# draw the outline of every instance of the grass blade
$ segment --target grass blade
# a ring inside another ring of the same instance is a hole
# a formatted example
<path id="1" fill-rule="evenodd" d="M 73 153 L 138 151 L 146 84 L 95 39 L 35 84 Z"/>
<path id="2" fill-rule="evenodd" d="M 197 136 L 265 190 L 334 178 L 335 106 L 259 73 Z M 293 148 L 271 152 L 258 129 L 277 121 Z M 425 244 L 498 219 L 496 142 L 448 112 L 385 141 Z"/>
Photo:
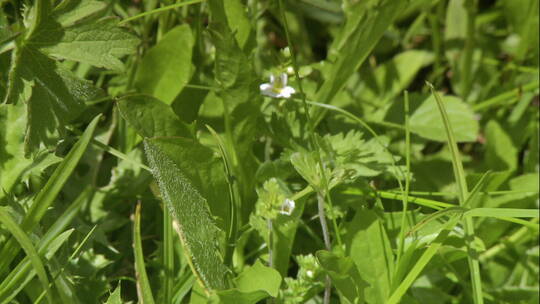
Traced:
<path id="1" fill-rule="evenodd" d="M 466 211 L 465 216 L 474 217 L 492 217 L 499 218 L 504 217 L 527 218 L 537 218 L 539 215 L 538 209 L 527 209 L 505 208 L 476 208 Z"/>
<path id="2" fill-rule="evenodd" d="M 465 206 L 469 200 L 469 194 L 467 186 L 466 179 L 457 144 L 451 124 L 441 97 L 435 90 L 432 84 L 428 83 L 430 89 L 436 100 L 443 122 L 447 136 L 448 144 L 451 154 L 454 174 L 458 188 L 460 205 Z M 475 304 L 483 304 L 482 286 L 479 262 L 477 257 L 469 243 L 474 239 L 474 225 L 471 217 L 465 217 L 464 224 L 465 235 L 469 252 L 468 257 L 468 261 L 472 285 L 472 289 L 473 299 Z"/>
<path id="3" fill-rule="evenodd" d="M 21 227 L 15 222 L 9 214 L 6 208 L 3 206 L 0 210 L 0 221 L 6 228 L 14 237 L 26 253 L 32 264 L 35 270 L 42 285 L 46 292 L 48 301 L 50 303 L 54 303 L 50 291 L 49 286 L 49 282 L 47 274 L 44 266 L 38 253 L 34 247 L 31 240 Z"/>
<path id="4" fill-rule="evenodd" d="M 137 282 L 137 292 L 140 303 L 145 304 L 151 304 L 155 303 L 153 298 L 152 291 L 148 278 L 146 271 L 142 246 L 140 230 L 141 206 L 141 202 L 138 202 L 136 208 L 134 220 L 133 238 L 133 242 L 135 262 L 135 267 Z"/>
<path id="5" fill-rule="evenodd" d="M 35 225 L 39 222 L 47 210 L 54 201 L 86 150 L 96 128 L 101 115 L 97 115 L 88 126 L 83 134 L 64 159 L 56 168 L 47 182 L 35 198 L 33 203 L 25 217 L 21 225 L 21 229 L 27 232 L 33 229 Z M 4 272 L 19 250 L 19 249 L 11 238 L 5 245 L 0 252 L 1 259 L 0 262 L 0 274 Z"/>
<path id="6" fill-rule="evenodd" d="M 444 225 L 442 230 L 437 237 L 429 246 L 404 279 L 389 298 L 385 304 L 395 304 L 400 303 L 401 297 L 405 294 L 408 289 L 414 282 L 423 269 L 437 252 L 452 229 L 460 220 L 460 215 L 455 215 Z"/>

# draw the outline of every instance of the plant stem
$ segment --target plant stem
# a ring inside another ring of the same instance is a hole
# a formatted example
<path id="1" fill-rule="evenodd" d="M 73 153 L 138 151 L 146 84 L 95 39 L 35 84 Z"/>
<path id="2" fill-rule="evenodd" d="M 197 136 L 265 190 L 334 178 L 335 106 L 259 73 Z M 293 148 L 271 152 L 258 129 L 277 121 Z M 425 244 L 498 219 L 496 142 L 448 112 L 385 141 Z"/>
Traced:
<path id="1" fill-rule="evenodd" d="M 408 208 L 408 199 L 410 184 L 410 140 L 409 117 L 409 102 L 408 93 L 406 90 L 404 93 L 404 102 L 405 122 L 406 136 L 405 140 L 406 144 L 405 150 L 406 148 L 406 161 L 405 190 L 403 194 L 403 208 L 401 222 L 400 234 L 397 258 L 397 264 L 399 265 L 404 249 L 405 243 L 404 241 L 405 237 L 405 232 L 407 224 L 406 217 L 406 212 Z"/>
<path id="2" fill-rule="evenodd" d="M 317 195 L 319 218 L 321 225 L 326 250 L 331 251 L 331 243 L 329 234 L 328 227 L 325 216 L 324 207 L 324 194 L 318 191 Z M 323 303 L 327 304 L 330 303 L 331 289 L 331 280 L 328 274 L 327 276 L 326 274 L 325 281 L 324 299 Z"/>
<path id="3" fill-rule="evenodd" d="M 273 224 L 271 219 L 267 219 L 267 225 L 269 232 L 268 253 L 269 257 L 268 258 L 268 265 L 271 269 L 272 268 L 274 267 L 273 258 L 273 252 L 272 248 L 273 244 Z"/>
<path id="4" fill-rule="evenodd" d="M 476 13 L 477 9 L 477 0 L 469 0 L 465 3 L 467 14 L 467 35 L 464 48 L 464 53 L 461 62 L 461 71 L 462 75 L 461 90 L 461 94 L 466 101 L 469 94 L 472 87 L 472 62 L 474 50 L 475 42 Z"/>

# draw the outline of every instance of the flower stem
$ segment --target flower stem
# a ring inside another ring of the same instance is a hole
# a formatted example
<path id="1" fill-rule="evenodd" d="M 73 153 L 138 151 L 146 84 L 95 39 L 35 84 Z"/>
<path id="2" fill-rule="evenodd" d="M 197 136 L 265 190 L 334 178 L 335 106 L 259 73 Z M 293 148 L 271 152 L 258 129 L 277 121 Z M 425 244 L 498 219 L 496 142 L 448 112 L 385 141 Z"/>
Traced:
<path id="1" fill-rule="evenodd" d="M 317 194 L 319 218 L 321 224 L 325 246 L 326 250 L 331 251 L 331 243 L 329 234 L 328 227 L 325 216 L 324 207 L 324 199 L 325 195 L 319 191 Z M 331 278 L 326 274 L 325 280 L 325 284 L 324 299 L 323 303 L 326 304 L 330 303 L 331 289 Z"/>

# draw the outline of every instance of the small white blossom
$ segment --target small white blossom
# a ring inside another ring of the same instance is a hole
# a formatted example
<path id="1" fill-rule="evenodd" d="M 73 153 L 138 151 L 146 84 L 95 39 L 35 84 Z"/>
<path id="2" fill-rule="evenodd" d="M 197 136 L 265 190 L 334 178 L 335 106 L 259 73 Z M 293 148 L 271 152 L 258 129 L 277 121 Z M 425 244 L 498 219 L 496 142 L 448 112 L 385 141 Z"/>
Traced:
<path id="1" fill-rule="evenodd" d="M 292 66 L 288 66 L 286 70 L 289 75 L 293 75 L 294 73 L 294 68 Z"/>
<path id="2" fill-rule="evenodd" d="M 287 86 L 288 78 L 287 73 L 283 73 L 276 78 L 273 74 L 270 77 L 270 83 L 264 83 L 260 85 L 261 94 L 271 97 L 276 98 L 290 98 L 292 94 L 296 92 L 294 88 Z"/>
<path id="3" fill-rule="evenodd" d="M 289 215 L 291 215 L 295 207 L 295 203 L 294 200 L 289 199 L 285 199 L 284 203 L 282 204 L 279 212 L 282 214 Z"/>
<path id="4" fill-rule="evenodd" d="M 308 270 L 307 269 L 306 274 L 309 278 L 313 278 L 314 276 L 314 272 L 312 270 Z"/>

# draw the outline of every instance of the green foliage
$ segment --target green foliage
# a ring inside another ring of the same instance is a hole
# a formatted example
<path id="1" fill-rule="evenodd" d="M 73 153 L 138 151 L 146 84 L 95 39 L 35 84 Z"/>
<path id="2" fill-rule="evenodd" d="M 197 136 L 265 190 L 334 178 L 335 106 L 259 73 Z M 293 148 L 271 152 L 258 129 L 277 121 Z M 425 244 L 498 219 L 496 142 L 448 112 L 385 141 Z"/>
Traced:
<path id="1" fill-rule="evenodd" d="M 225 279 L 226 269 L 219 256 L 219 229 L 212 219 L 208 205 L 224 204 L 217 196 L 218 185 L 211 180 L 218 177 L 212 165 L 212 153 L 203 147 L 189 140 L 184 140 L 182 144 L 176 141 L 163 139 L 147 139 L 145 143 L 145 151 L 154 176 L 158 182 L 162 196 L 175 222 L 175 228 L 193 264 L 193 270 L 207 289 L 222 289 L 226 286 Z"/>
<path id="2" fill-rule="evenodd" d="M 140 92 L 152 95 L 169 105 L 191 78 L 192 70 L 192 51 L 194 40 L 189 25 L 183 25 L 175 28 L 166 33 L 158 43 L 145 54 L 137 71 L 135 85 Z"/>
<path id="3" fill-rule="evenodd" d="M 494 303 L 517 304 L 538 302 L 539 89 L 538 0 L 443 0 L 312 0 L 292 1 L 214 0 L 202 1 L 0 0 L 0 161 L 0 304 L 6 303 L 192 303 L 367 303 Z"/>

